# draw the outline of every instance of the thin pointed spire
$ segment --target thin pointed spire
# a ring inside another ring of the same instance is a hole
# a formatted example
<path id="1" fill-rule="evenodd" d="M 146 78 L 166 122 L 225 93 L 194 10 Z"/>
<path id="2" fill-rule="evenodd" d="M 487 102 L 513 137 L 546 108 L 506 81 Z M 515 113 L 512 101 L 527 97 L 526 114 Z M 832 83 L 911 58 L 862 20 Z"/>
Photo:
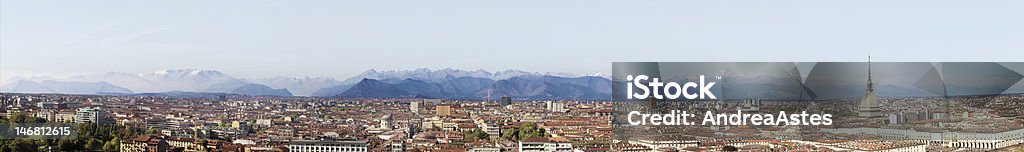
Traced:
<path id="1" fill-rule="evenodd" d="M 868 69 L 867 86 L 867 91 L 872 92 L 873 90 L 873 85 L 871 73 L 871 66 L 870 53 L 868 56 Z"/>

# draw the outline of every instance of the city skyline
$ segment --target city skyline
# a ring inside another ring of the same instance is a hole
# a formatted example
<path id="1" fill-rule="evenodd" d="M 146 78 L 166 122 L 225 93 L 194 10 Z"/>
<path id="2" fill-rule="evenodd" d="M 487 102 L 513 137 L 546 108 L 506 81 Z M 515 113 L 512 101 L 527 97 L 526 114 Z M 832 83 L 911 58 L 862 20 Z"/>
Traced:
<path id="1" fill-rule="evenodd" d="M 387 3 L 358 1 L 346 2 L 327 1 L 302 3 L 233 1 L 225 2 L 139 3 L 134 2 L 61 4 L 30 1 L 4 1 L 0 9 L 0 81 L 19 76 L 49 76 L 54 77 L 107 72 L 147 73 L 169 69 L 213 69 L 243 78 L 319 76 L 345 78 L 370 69 L 384 70 L 439 69 L 447 68 L 496 71 L 511 69 L 537 72 L 610 73 L 609 62 L 644 61 L 764 61 L 769 62 L 818 61 L 859 62 L 870 52 L 878 62 L 905 61 L 941 62 L 962 61 L 1007 62 L 1017 61 L 1024 46 L 1016 43 L 1024 40 L 1024 22 L 1012 19 L 1023 10 L 1017 1 L 991 2 L 918 1 L 892 2 L 888 1 L 828 2 L 803 1 L 791 3 L 680 2 L 647 3 L 566 1 L 562 2 L 485 2 L 463 1 Z M 867 10 L 857 6 L 880 6 Z"/>
<path id="2" fill-rule="evenodd" d="M 62 1 L 0 0 L 0 151 L 245 152 L 417 151 L 522 152 L 712 151 L 1024 151 L 1024 27 L 1024 1 L 882 0 L 836 1 L 804 0 L 780 1 L 703 1 L 529 0 L 507 1 L 451 0 L 346 1 L 326 0 L 298 1 L 242 0 L 200 1 Z"/>

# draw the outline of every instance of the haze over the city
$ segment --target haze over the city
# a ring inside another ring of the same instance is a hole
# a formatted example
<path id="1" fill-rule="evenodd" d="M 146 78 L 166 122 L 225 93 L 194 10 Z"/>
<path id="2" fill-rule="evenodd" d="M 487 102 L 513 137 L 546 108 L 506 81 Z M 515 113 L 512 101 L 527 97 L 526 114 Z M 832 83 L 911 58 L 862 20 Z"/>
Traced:
<path id="1" fill-rule="evenodd" d="M 1019 19 L 1024 12 L 1024 1 L 883 1 L 879 0 L 847 2 L 823 1 L 759 2 L 709 1 L 669 1 L 647 2 L 623 1 L 313 1 L 300 2 L 262 1 L 185 1 L 59 2 L 13 0 L 0 3 L 0 81 L 20 76 L 41 76 L 64 77 L 83 74 L 108 72 L 147 73 L 169 69 L 212 69 L 242 78 L 264 78 L 278 76 L 322 76 L 344 79 L 371 69 L 386 70 L 409 70 L 421 68 L 501 71 L 511 69 L 538 72 L 565 72 L 579 74 L 595 72 L 610 73 L 610 62 L 619 61 L 859 61 L 863 61 L 869 52 L 875 61 L 984 61 L 989 62 L 1021 61 L 1024 50 L 1024 21 Z"/>

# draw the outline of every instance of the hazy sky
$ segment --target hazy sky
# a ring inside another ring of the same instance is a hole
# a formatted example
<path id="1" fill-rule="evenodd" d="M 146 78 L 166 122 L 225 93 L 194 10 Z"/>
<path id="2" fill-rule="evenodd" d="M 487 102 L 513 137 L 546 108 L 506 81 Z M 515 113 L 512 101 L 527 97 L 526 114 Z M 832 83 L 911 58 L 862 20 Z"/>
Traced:
<path id="1" fill-rule="evenodd" d="M 619 1 L 584 0 L 525 0 L 503 1 L 479 0 L 449 1 L 425 0 L 289 1 L 74 1 L 4 0 L 0 2 L 0 79 L 22 76 L 45 75 L 60 77 L 75 74 L 115 71 L 146 74 L 157 70 L 194 68 L 219 70 L 236 77 L 255 78 L 278 76 L 324 76 L 347 78 L 371 68 L 386 70 L 425 68 L 445 68 L 498 70 L 513 69 L 542 72 L 588 73 L 597 71 L 610 73 L 612 61 L 863 61 L 869 52 L 875 61 L 1024 61 L 1024 1 L 1016 0 L 967 1 L 957 0 L 756 1 L 623 0 Z"/>

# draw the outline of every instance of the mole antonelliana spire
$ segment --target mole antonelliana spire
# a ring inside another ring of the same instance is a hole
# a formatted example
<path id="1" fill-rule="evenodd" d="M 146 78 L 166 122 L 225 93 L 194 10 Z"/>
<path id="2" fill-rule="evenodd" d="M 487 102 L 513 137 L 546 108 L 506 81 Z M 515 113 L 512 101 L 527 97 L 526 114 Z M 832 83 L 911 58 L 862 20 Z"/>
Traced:
<path id="1" fill-rule="evenodd" d="M 868 57 L 868 65 L 866 91 L 864 96 L 858 107 L 858 112 L 860 117 L 869 118 L 878 118 L 882 117 L 876 97 L 873 91 L 873 83 L 871 73 L 871 67 L 870 54 Z"/>
<path id="2" fill-rule="evenodd" d="M 868 57 L 868 63 L 867 61 L 868 66 L 867 77 L 867 92 L 873 92 L 873 84 L 871 74 L 871 65 L 870 54 Z"/>

